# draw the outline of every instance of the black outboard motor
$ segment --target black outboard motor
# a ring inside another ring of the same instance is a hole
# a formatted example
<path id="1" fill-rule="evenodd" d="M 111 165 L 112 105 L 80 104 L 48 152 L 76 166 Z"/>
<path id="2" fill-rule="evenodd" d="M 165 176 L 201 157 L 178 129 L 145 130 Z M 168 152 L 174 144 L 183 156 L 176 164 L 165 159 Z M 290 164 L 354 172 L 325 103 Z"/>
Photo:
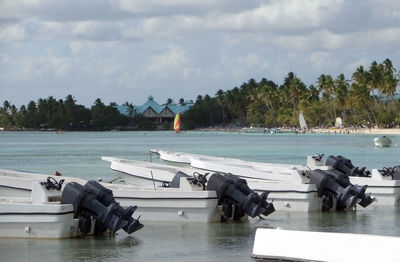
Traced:
<path id="1" fill-rule="evenodd" d="M 356 185 L 351 184 L 347 176 L 333 170 L 325 171 L 318 169 L 312 171 L 310 178 L 310 183 L 316 185 L 318 192 L 318 197 L 324 197 L 323 211 L 330 210 L 333 206 L 333 199 L 336 199 L 336 210 L 342 210 L 354 207 L 358 202 L 361 206 L 365 207 L 372 203 L 373 199 L 365 194 L 366 186 L 361 187 Z"/>
<path id="2" fill-rule="evenodd" d="M 178 171 L 173 178 L 170 184 L 170 187 L 173 188 L 179 188 L 180 186 L 180 179 L 183 177 L 189 178 L 190 176 L 180 171 Z"/>
<path id="3" fill-rule="evenodd" d="M 61 204 L 73 204 L 74 210 L 74 217 L 79 219 L 79 228 L 84 233 L 89 233 L 91 228 L 91 223 L 92 217 L 96 219 L 96 223 L 100 223 L 100 226 L 104 226 L 114 233 L 122 228 L 128 228 L 127 232 L 134 229 L 144 227 L 140 223 L 132 228 L 132 223 L 135 224 L 137 220 L 133 221 L 125 217 L 132 211 L 132 207 L 126 211 L 121 211 L 123 208 L 114 200 L 109 205 L 105 205 L 96 199 L 96 195 L 91 192 L 91 190 L 75 182 L 71 182 L 66 185 L 63 191 L 61 199 Z M 93 184 L 98 182 L 93 181 L 91 184 L 93 188 Z M 104 199 L 106 198 L 103 194 Z"/>
<path id="4" fill-rule="evenodd" d="M 349 176 L 369 177 L 370 176 L 370 172 L 365 170 L 366 169 L 365 167 L 359 168 L 360 167 L 355 167 L 350 160 L 342 156 L 329 156 L 326 161 L 326 166 L 332 166 L 334 170 L 335 169 Z"/>
<path id="5" fill-rule="evenodd" d="M 169 187 L 174 188 L 180 188 L 180 181 L 182 177 L 186 178 L 189 182 L 195 185 L 200 185 L 203 189 L 204 191 L 207 180 L 205 175 L 198 174 L 196 171 L 193 176 L 190 176 L 185 173 L 178 171 L 173 178 L 171 182 Z"/>
<path id="6" fill-rule="evenodd" d="M 233 218 L 233 220 L 238 220 L 246 214 L 253 218 L 262 214 L 266 216 L 275 211 L 273 204 L 266 201 L 269 192 L 265 192 L 259 195 L 249 188 L 246 181 L 232 174 L 214 173 L 208 180 L 206 187 L 207 190 L 215 190 L 218 197 L 218 205 L 222 205 L 222 211 L 227 218 Z"/>
<path id="7" fill-rule="evenodd" d="M 400 180 L 400 166 L 396 166 L 387 168 L 385 167 L 381 170 L 378 171 L 384 176 L 391 176 L 392 178 L 392 180 Z"/>
<path id="8" fill-rule="evenodd" d="M 132 217 L 133 213 L 137 210 L 137 206 L 131 206 L 124 208 L 118 204 L 115 200 L 113 195 L 112 190 L 106 188 L 98 182 L 92 180 L 85 183 L 85 187 L 90 193 L 94 195 L 97 200 L 107 207 L 113 204 L 117 205 L 116 210 L 116 214 L 121 217 L 129 223 L 122 229 L 129 234 L 130 234 L 144 227 L 138 220 Z"/>
<path id="9" fill-rule="evenodd" d="M 371 196 L 366 194 L 365 192 L 367 188 L 367 185 L 362 186 L 354 185 L 350 182 L 349 176 L 335 170 L 331 170 L 328 172 L 334 176 L 336 181 L 344 188 L 349 187 L 347 186 L 352 186 L 354 192 L 360 200 L 361 201 L 357 203 L 363 207 L 365 207 L 372 203 L 374 200 Z"/>

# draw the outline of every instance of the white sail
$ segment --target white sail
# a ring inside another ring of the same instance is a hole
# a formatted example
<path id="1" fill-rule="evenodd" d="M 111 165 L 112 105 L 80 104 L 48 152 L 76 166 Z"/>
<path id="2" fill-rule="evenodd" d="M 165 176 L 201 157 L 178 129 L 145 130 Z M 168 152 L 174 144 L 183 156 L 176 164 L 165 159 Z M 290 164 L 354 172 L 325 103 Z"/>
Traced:
<path id="1" fill-rule="evenodd" d="M 304 118 L 302 111 L 301 111 L 299 115 L 299 119 L 300 129 L 308 129 L 308 127 Z"/>
<path id="2" fill-rule="evenodd" d="M 342 127 L 342 119 L 339 117 L 337 117 L 335 122 L 335 126 L 339 128 Z"/>

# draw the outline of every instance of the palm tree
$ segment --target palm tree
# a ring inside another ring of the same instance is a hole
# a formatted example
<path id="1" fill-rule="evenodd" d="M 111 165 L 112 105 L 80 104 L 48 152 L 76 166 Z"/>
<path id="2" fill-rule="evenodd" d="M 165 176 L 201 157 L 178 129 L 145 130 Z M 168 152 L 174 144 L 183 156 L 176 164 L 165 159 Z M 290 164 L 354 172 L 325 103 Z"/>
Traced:
<path id="1" fill-rule="evenodd" d="M 370 94 L 370 89 L 368 85 L 370 80 L 369 72 L 364 70 L 363 65 L 357 68 L 356 72 L 354 72 L 352 76 L 353 82 L 350 87 L 350 95 L 351 101 L 347 106 L 354 109 L 359 112 L 358 114 L 362 116 L 364 112 L 371 122 L 377 123 L 376 115 L 374 111 L 371 107 L 371 102 L 372 98 Z"/>

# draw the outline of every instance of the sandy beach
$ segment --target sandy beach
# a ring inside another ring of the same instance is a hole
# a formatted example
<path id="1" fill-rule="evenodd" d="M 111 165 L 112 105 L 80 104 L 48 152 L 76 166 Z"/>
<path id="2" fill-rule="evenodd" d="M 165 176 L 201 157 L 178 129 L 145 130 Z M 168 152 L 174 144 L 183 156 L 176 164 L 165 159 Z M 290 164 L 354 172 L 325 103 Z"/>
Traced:
<path id="1" fill-rule="evenodd" d="M 333 132 L 339 132 L 341 131 L 346 133 L 347 132 L 354 134 L 363 134 L 382 135 L 400 135 L 400 128 L 346 128 L 342 130 L 337 129 L 335 130 L 329 130 L 332 133 Z M 328 130 L 326 130 L 324 131 L 327 132 Z"/>
<path id="2" fill-rule="evenodd" d="M 310 129 L 306 131 L 298 133 L 305 133 L 328 134 L 361 134 L 382 135 L 400 135 L 400 128 L 347 128 L 337 129 L 333 128 L 329 129 L 321 128 L 316 128 L 314 129 Z M 203 128 L 195 129 L 195 131 L 208 132 L 213 132 L 217 131 L 226 132 L 239 132 L 243 131 L 239 128 L 230 128 L 219 127 L 215 128 Z M 293 132 L 289 129 L 281 128 L 280 129 L 286 132 Z"/>

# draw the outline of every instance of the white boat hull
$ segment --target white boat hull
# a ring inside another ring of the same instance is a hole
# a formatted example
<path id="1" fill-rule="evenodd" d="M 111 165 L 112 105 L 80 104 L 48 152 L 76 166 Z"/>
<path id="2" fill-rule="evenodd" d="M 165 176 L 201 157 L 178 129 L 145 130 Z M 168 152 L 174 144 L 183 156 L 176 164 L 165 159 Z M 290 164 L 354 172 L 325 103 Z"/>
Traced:
<path id="1" fill-rule="evenodd" d="M 112 190 L 115 198 L 123 206 L 138 206 L 138 210 L 134 214 L 142 214 L 141 221 L 165 221 L 188 222 L 201 222 L 208 223 L 220 221 L 222 215 L 217 208 L 217 197 L 215 191 L 191 191 L 188 189 L 180 189 L 160 188 L 114 184 L 102 183 L 102 185 Z M 48 176 L 44 175 L 13 171 L 4 170 L 0 170 L 0 193 L 7 191 L 8 196 L 21 197 L 25 197 L 30 190 L 32 181 L 44 181 Z M 53 177 L 58 180 L 63 179 L 67 180 L 64 184 L 71 182 L 77 182 L 84 185 L 87 181 L 78 178 L 66 177 Z"/>
<path id="2" fill-rule="evenodd" d="M 38 238 L 53 239 L 70 238 L 78 236 L 78 220 L 73 218 L 73 210 L 72 205 L 52 204 L 42 204 L 38 205 L 34 204 L 29 204 L 30 199 L 26 199 L 26 203 L 9 203 L 10 198 L 0 198 L 0 237 L 11 238 Z"/>
<path id="3" fill-rule="evenodd" d="M 250 188 L 260 193 L 267 191 L 269 191 L 268 201 L 273 201 L 275 210 L 280 211 L 287 211 L 306 212 L 321 211 L 322 207 L 322 202 L 317 195 L 316 185 L 292 183 L 288 182 L 287 183 L 272 181 L 264 181 L 257 179 L 247 179 L 247 182 Z M 133 161 L 115 158 L 103 157 L 103 159 L 111 162 L 110 168 L 114 171 L 119 172 L 119 175 L 128 183 L 150 186 L 156 186 L 161 185 L 162 181 L 171 182 L 177 171 L 181 171 L 190 175 L 194 172 L 205 173 L 207 172 L 203 170 L 186 168 L 173 167 L 152 163 L 140 161 Z M 170 170 L 166 171 L 167 166 Z M 149 175 L 151 172 L 152 176 Z"/>
<path id="4" fill-rule="evenodd" d="M 266 191 L 270 192 L 267 199 L 268 201 L 273 203 L 276 210 L 277 211 L 310 212 L 318 212 L 322 210 L 322 200 L 318 197 L 317 192 L 316 186 L 312 184 L 301 184 L 301 185 L 286 183 L 281 183 L 262 181 L 254 179 L 247 179 L 247 183 L 250 188 L 259 193 L 265 192 Z"/>
<path id="5" fill-rule="evenodd" d="M 320 163 L 316 165 L 313 161 L 312 157 L 308 157 L 307 162 L 307 166 L 298 165 L 251 162 L 235 159 L 208 156 L 180 153 L 153 149 L 152 152 L 159 154 L 161 160 L 167 157 L 171 160 L 173 159 L 182 163 L 186 161 L 193 167 L 209 171 L 230 173 L 249 178 L 273 180 L 286 182 L 291 181 L 294 183 L 302 184 L 307 183 L 306 178 L 300 174 L 308 169 L 319 169 L 326 170 L 331 168 Z M 400 202 L 400 180 L 392 180 L 382 176 L 376 169 L 372 169 L 372 178 L 358 177 L 350 177 L 351 183 L 359 185 L 368 185 L 366 193 L 373 196 L 376 200 L 368 207 L 379 206 L 398 206 Z"/>

